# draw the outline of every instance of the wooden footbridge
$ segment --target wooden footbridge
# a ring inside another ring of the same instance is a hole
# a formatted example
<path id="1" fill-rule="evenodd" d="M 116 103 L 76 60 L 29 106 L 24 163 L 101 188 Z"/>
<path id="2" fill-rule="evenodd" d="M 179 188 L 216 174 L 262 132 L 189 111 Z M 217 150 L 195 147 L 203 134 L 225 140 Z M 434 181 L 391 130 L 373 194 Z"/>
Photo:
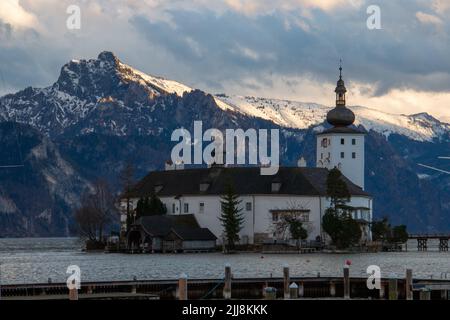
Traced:
<path id="1" fill-rule="evenodd" d="M 417 245 L 418 251 L 427 251 L 428 247 L 428 240 L 434 239 L 438 239 L 439 241 L 439 251 L 448 251 L 449 246 L 448 245 L 450 237 L 450 234 L 410 234 L 408 238 L 411 239 L 416 239 L 417 241 Z"/>

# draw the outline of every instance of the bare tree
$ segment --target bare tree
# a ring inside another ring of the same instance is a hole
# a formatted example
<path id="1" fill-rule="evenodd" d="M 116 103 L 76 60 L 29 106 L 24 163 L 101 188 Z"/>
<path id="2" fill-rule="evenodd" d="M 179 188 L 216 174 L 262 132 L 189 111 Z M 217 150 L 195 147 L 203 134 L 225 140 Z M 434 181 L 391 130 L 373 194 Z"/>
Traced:
<path id="1" fill-rule="evenodd" d="M 304 226 L 308 234 L 311 228 L 309 223 L 303 219 L 305 214 L 307 214 L 308 203 L 304 203 L 297 201 L 288 201 L 285 207 L 281 209 L 277 208 L 273 211 L 278 211 L 280 212 L 279 216 L 275 219 L 272 227 L 274 232 L 279 236 L 284 239 L 291 235 L 291 230 L 296 223 L 301 222 Z M 277 213 L 272 212 L 272 215 Z"/>
<path id="2" fill-rule="evenodd" d="M 75 220 L 77 221 L 79 228 L 81 234 L 88 237 L 90 240 L 102 242 L 103 238 L 103 233 L 106 227 L 112 223 L 117 218 L 117 211 L 114 205 L 114 197 L 107 182 L 103 179 L 99 179 L 94 182 L 93 189 L 91 192 L 85 192 L 82 197 L 81 205 L 75 212 Z"/>
<path id="3" fill-rule="evenodd" d="M 97 223 L 94 210 L 90 207 L 84 204 L 75 210 L 74 215 L 75 221 L 77 222 L 80 234 L 82 237 L 86 237 L 92 241 L 97 241 Z"/>
<path id="4" fill-rule="evenodd" d="M 107 182 L 103 179 L 99 179 L 94 182 L 94 192 L 90 198 L 90 205 L 94 210 L 98 222 L 99 240 L 102 241 L 104 228 L 113 222 L 117 216 L 117 211 L 114 205 L 114 197 L 112 192 Z"/>

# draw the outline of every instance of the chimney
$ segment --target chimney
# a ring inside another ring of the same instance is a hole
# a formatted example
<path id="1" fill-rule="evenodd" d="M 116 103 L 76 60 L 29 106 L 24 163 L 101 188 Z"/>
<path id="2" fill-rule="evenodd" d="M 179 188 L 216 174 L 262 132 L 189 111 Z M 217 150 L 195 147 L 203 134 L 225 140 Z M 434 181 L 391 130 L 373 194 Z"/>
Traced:
<path id="1" fill-rule="evenodd" d="M 165 163 L 165 169 L 166 171 L 175 170 L 175 166 L 171 160 L 167 160 Z"/>
<path id="2" fill-rule="evenodd" d="M 275 177 L 272 181 L 271 186 L 271 191 L 272 193 L 276 193 L 280 191 L 282 184 L 282 182 L 280 178 L 279 177 Z"/>
<path id="3" fill-rule="evenodd" d="M 210 186 L 210 181 L 205 180 L 200 183 L 199 188 L 200 192 L 206 192 Z"/>
<path id="4" fill-rule="evenodd" d="M 307 167 L 307 165 L 306 161 L 303 156 L 298 160 L 297 164 L 299 168 L 300 167 Z"/>
<path id="5" fill-rule="evenodd" d="M 175 170 L 184 170 L 184 162 L 182 161 L 178 163 L 175 163 Z"/>

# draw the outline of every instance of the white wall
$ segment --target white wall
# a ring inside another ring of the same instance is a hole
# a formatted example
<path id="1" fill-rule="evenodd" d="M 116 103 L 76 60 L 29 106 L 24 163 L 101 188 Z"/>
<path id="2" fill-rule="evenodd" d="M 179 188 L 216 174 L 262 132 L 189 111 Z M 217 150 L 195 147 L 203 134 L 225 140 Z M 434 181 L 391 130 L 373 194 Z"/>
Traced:
<path id="1" fill-rule="evenodd" d="M 309 215 L 309 222 L 304 225 L 308 231 L 308 239 L 311 240 L 315 239 L 320 233 L 320 204 L 319 197 L 298 196 L 292 195 L 260 195 L 256 197 L 256 204 L 255 208 L 257 213 L 257 218 L 255 224 L 255 232 L 260 233 L 270 233 L 271 237 L 274 230 L 274 223 L 272 220 L 271 210 L 295 209 L 305 209 L 310 210 Z"/>
<path id="2" fill-rule="evenodd" d="M 321 219 L 329 205 L 329 200 L 324 197 L 312 196 L 278 195 L 245 195 L 240 197 L 242 210 L 241 212 L 244 216 L 244 223 L 242 231 L 240 233 L 241 240 L 248 238 L 248 243 L 253 243 L 255 233 L 266 233 L 271 237 L 273 236 L 274 226 L 272 219 L 271 210 L 296 209 L 309 209 L 309 223 L 305 224 L 308 231 L 308 240 L 313 240 L 320 235 L 323 237 L 321 227 Z M 194 214 L 201 227 L 209 228 L 217 237 L 219 245 L 222 241 L 223 228 L 219 219 L 221 212 L 220 196 L 216 195 L 189 195 L 176 199 L 173 197 L 161 197 L 161 201 L 167 206 L 168 214 Z M 370 197 L 352 197 L 349 205 L 356 207 L 366 207 L 370 208 L 370 215 L 372 215 L 372 201 Z M 204 209 L 203 213 L 200 212 L 200 202 L 204 202 Z M 184 204 L 189 204 L 189 212 L 184 212 Z M 246 207 L 247 202 L 251 203 L 251 210 L 247 212 Z M 175 213 L 172 212 L 172 204 L 175 204 Z M 137 203 L 137 199 L 133 199 L 134 208 Z"/>
<path id="3" fill-rule="evenodd" d="M 247 238 L 249 243 L 253 243 L 254 233 L 266 233 L 271 236 L 273 232 L 273 225 L 272 216 L 270 211 L 274 209 L 292 209 L 296 208 L 309 209 L 310 213 L 308 226 L 309 234 L 309 239 L 313 239 L 320 234 L 320 202 L 319 197 L 289 196 L 276 195 L 245 195 L 238 198 L 242 201 L 240 205 L 244 219 L 243 228 L 240 233 L 241 240 Z M 223 228 L 219 219 L 221 212 L 220 196 L 216 195 L 189 195 L 176 199 L 173 197 L 160 197 L 161 201 L 166 205 L 169 214 L 194 214 L 201 227 L 209 228 L 218 238 L 218 242 L 221 243 L 222 239 Z M 200 202 L 204 202 L 204 211 L 200 213 Z M 246 202 L 251 203 L 251 210 L 246 210 Z M 135 209 L 138 199 L 133 199 L 133 207 Z M 188 204 L 188 212 L 183 211 L 185 204 Z M 173 212 L 173 204 L 175 204 L 175 212 Z"/>
<path id="4" fill-rule="evenodd" d="M 316 156 L 317 167 L 324 167 L 330 169 L 338 167 L 345 176 L 354 183 L 364 189 L 364 167 L 365 163 L 364 150 L 364 134 L 343 134 L 331 133 L 317 135 L 317 158 Z M 322 146 L 322 139 L 328 139 L 328 143 L 326 147 Z M 352 152 L 355 152 L 357 158 L 353 159 Z M 352 139 L 355 139 L 356 144 L 352 145 Z M 344 139 L 344 145 L 341 144 L 341 138 Z M 341 158 L 341 152 L 344 152 L 344 158 Z"/>

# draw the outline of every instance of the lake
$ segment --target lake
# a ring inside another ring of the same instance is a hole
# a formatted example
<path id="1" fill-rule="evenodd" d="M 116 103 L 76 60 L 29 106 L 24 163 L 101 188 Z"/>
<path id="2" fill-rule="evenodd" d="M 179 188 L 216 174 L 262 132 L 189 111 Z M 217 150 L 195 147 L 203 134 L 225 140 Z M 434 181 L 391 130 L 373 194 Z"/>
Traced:
<path id="1" fill-rule="evenodd" d="M 350 272 L 351 276 L 367 276 L 366 270 L 369 265 L 379 265 L 383 277 L 394 275 L 404 277 L 406 268 L 411 268 L 415 278 L 450 279 L 450 252 L 437 252 L 437 246 L 432 244 L 429 252 L 417 252 L 415 242 L 411 241 L 407 246 L 412 250 L 408 252 L 345 254 L 329 254 L 325 253 L 307 254 L 267 254 L 247 253 L 228 255 L 217 253 L 175 254 L 135 254 L 89 253 L 81 251 L 82 244 L 77 238 L 22 238 L 20 239 L 0 239 L 0 284 L 45 283 L 50 277 L 53 282 L 65 282 L 67 266 L 75 264 L 81 267 L 81 281 L 101 281 L 143 279 L 176 279 L 183 271 L 190 278 L 222 278 L 225 263 L 230 263 L 234 277 L 282 277 L 282 265 L 289 264 L 291 277 L 302 276 L 316 276 L 319 271 L 321 276 L 340 276 L 346 259 L 351 261 Z"/>

